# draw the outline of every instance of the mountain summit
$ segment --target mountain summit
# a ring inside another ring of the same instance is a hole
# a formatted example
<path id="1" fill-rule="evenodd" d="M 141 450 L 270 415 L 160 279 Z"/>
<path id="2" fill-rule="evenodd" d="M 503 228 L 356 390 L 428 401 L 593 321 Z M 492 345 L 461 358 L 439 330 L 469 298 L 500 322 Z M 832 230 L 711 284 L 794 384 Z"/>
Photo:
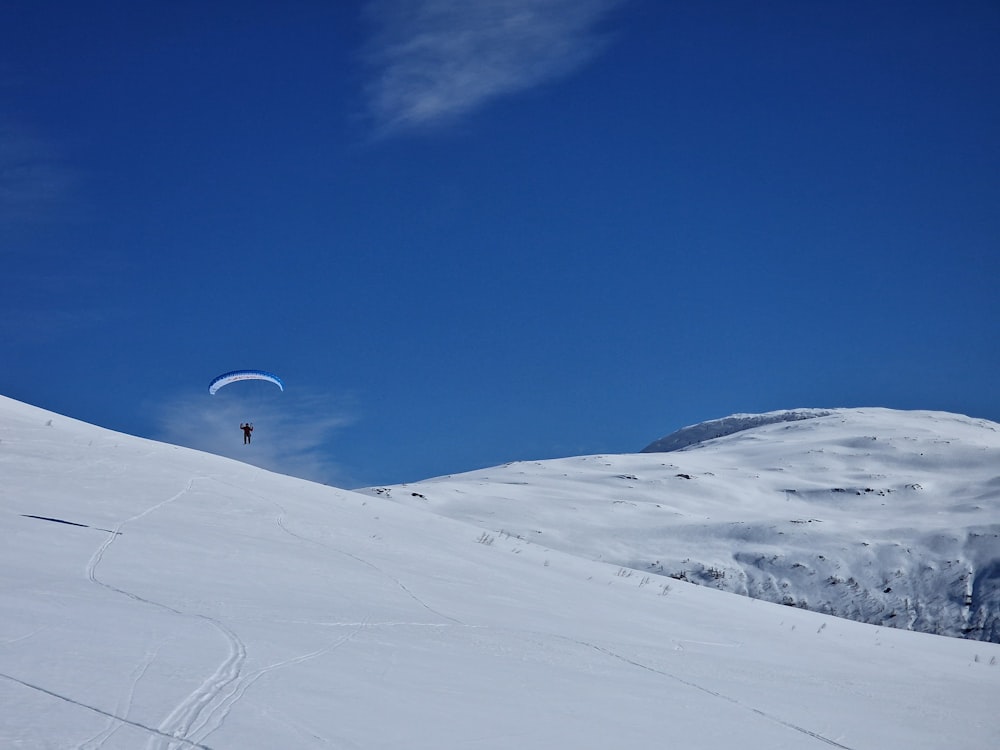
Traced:
<path id="1" fill-rule="evenodd" d="M 679 450 L 717 438 L 771 424 L 799 421 L 832 415 L 831 410 L 809 409 L 798 409 L 771 412 L 760 414 L 738 414 L 689 426 L 674 432 L 652 443 L 643 449 L 642 453 L 667 452 Z"/>

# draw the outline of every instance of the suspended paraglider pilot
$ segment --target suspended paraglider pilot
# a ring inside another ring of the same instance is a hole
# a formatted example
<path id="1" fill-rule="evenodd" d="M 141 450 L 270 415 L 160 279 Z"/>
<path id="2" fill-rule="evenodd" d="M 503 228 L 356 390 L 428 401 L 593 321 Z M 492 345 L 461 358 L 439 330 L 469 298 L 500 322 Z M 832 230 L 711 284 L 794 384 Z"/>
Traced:
<path id="1" fill-rule="evenodd" d="M 240 426 L 243 431 L 244 435 L 244 444 L 250 444 L 251 440 L 251 434 L 254 428 L 252 423 L 246 422 L 248 423 L 242 423 Z"/>

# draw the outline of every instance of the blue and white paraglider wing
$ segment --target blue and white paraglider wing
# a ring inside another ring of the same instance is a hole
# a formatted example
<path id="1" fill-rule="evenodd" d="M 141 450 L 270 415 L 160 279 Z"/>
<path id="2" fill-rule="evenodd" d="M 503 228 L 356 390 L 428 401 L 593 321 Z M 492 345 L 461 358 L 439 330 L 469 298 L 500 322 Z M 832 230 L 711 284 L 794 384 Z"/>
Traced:
<path id="1" fill-rule="evenodd" d="M 236 370 L 219 375 L 213 379 L 209 386 L 209 392 L 212 396 L 220 389 L 234 382 L 246 380 L 262 380 L 270 382 L 276 385 L 282 392 L 284 389 L 284 385 L 282 381 L 278 376 L 271 373 L 259 370 Z"/>

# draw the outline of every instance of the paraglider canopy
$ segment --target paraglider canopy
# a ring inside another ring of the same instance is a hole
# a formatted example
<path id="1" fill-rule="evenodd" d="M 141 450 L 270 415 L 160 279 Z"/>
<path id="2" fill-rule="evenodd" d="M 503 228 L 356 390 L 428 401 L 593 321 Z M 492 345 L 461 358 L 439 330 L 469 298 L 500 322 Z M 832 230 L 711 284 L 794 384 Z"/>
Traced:
<path id="1" fill-rule="evenodd" d="M 220 389 L 232 383 L 244 380 L 261 380 L 270 382 L 276 385 L 282 392 L 284 389 L 284 385 L 282 381 L 278 376 L 271 373 L 259 370 L 235 370 L 220 375 L 213 379 L 209 386 L 209 392 L 212 396 Z"/>

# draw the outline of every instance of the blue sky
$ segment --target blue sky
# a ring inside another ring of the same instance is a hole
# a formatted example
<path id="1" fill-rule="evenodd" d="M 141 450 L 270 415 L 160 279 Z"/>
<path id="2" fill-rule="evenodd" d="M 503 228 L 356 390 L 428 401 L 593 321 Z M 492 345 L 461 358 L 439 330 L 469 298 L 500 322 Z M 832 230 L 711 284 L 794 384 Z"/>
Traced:
<path id="1" fill-rule="evenodd" d="M 368 2 L 0 2 L 0 393 L 106 427 L 208 450 L 347 487 L 401 482 L 518 460 L 606 452 L 632 452 L 680 426 L 740 412 L 861 405 L 947 410 L 1000 421 L 1000 94 L 1000 7 L 994 2 L 671 2 L 667 0 L 372 0 Z M 242 383 L 209 397 L 207 383 L 222 371 L 247 367 L 280 373 L 287 391 Z M 256 422 L 255 444 L 245 449 L 238 426 L 244 418 Z"/>

